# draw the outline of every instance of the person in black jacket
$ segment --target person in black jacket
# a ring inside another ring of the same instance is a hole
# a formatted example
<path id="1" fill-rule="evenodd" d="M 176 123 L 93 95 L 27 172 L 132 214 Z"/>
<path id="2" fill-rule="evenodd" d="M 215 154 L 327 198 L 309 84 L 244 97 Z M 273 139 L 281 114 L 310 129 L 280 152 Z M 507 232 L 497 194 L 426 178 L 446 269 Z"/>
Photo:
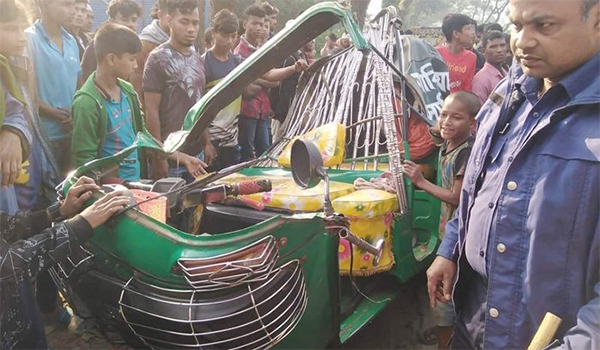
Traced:
<path id="1" fill-rule="evenodd" d="M 295 95 L 298 81 L 302 72 L 298 72 L 280 82 L 279 86 L 271 88 L 269 96 L 272 110 L 273 110 L 273 117 L 271 126 L 272 130 L 272 141 L 276 141 L 280 138 L 279 131 L 286 118 L 292 102 Z M 294 66 L 299 60 L 310 61 L 303 51 L 296 51 L 290 56 L 286 58 L 280 67 L 282 68 Z"/>
<path id="2" fill-rule="evenodd" d="M 90 178 L 81 177 L 69 191 L 65 200 L 39 212 L 23 212 L 12 216 L 0 211 L 0 349 L 48 349 L 44 328 L 32 288 L 32 281 L 38 273 L 44 271 L 70 254 L 71 250 L 91 237 L 94 229 L 105 222 L 115 213 L 129 203 L 130 199 L 117 191 L 106 195 L 81 212 L 82 205 L 92 197 L 92 192 L 100 188 Z"/>

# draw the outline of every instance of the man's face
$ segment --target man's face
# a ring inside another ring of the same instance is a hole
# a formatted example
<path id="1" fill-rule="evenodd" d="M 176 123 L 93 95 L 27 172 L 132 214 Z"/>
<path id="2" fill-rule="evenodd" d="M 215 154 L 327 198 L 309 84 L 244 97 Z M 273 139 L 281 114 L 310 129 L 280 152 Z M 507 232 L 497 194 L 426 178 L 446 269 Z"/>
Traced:
<path id="1" fill-rule="evenodd" d="M 330 49 L 335 49 L 337 46 L 337 40 L 332 40 L 329 38 L 326 39 L 330 41 L 327 44 L 327 45 L 329 48 Z"/>
<path id="2" fill-rule="evenodd" d="M 71 26 L 74 29 L 81 29 L 84 25 L 87 18 L 88 13 L 87 10 L 87 5 L 84 3 L 78 2 L 73 5 L 74 7 L 74 16 L 72 17 Z"/>
<path id="3" fill-rule="evenodd" d="M 10 22 L 0 23 L 0 54 L 6 57 L 11 56 L 21 56 L 26 45 L 26 39 L 24 31 L 27 26 L 25 21 L 21 19 L 16 19 Z"/>
<path id="4" fill-rule="evenodd" d="M 82 29 L 86 32 L 91 32 L 93 27 L 93 23 L 94 17 L 93 11 L 90 5 L 88 5 L 87 8 L 87 15 L 86 20 Z"/>
<path id="5" fill-rule="evenodd" d="M 449 95 L 444 101 L 439 118 L 439 123 L 441 135 L 444 140 L 458 140 L 463 139 L 469 136 L 472 125 L 473 126 L 475 119 L 469 115 L 469 112 L 466 106 L 460 101 Z"/>
<path id="6" fill-rule="evenodd" d="M 509 17 L 512 23 L 511 48 L 515 56 L 520 62 L 525 74 L 535 78 L 546 78 L 552 81 L 557 82 L 567 74 L 584 63 L 595 54 L 600 51 L 600 6 L 596 5 L 591 9 L 587 20 L 583 20 L 582 11 L 583 4 L 581 0 L 555 0 L 551 1 L 543 0 L 511 0 L 509 6 L 510 13 Z"/>
<path id="7" fill-rule="evenodd" d="M 456 31 L 454 32 L 454 36 L 453 41 L 457 41 L 463 48 L 468 49 L 472 47 L 475 40 L 475 34 L 476 32 L 473 25 L 464 25 L 460 32 Z"/>
<path id="8" fill-rule="evenodd" d="M 250 42 L 255 42 L 260 39 L 266 35 L 265 17 L 248 16 L 248 19 L 244 23 L 245 34 L 247 38 Z"/>
<path id="9" fill-rule="evenodd" d="M 482 39 L 483 35 L 483 33 L 481 32 L 476 31 L 476 33 L 474 43 L 476 45 L 480 43 Z"/>
<path id="10" fill-rule="evenodd" d="M 273 14 L 271 15 L 266 17 L 267 21 L 269 22 L 270 30 L 273 31 L 275 30 L 277 23 L 277 14 Z"/>
<path id="11" fill-rule="evenodd" d="M 306 52 L 309 52 L 314 50 L 315 48 L 315 40 L 311 40 L 303 46 L 302 50 Z"/>
<path id="12" fill-rule="evenodd" d="M 171 37 L 177 42 L 182 45 L 190 47 L 195 43 L 199 30 L 200 22 L 198 9 L 197 8 L 190 12 L 183 15 L 178 9 L 175 14 L 169 16 L 169 26 L 171 29 Z"/>
<path id="13" fill-rule="evenodd" d="M 259 36 L 259 42 L 263 44 L 268 40 L 268 35 L 271 31 L 270 27 L 270 23 L 266 20 L 265 19 L 265 24 L 261 36 Z"/>
<path id="14" fill-rule="evenodd" d="M 110 54 L 108 58 L 119 78 L 126 80 L 128 80 L 133 72 L 137 69 L 137 54 L 124 53 L 120 58 L 114 54 Z"/>
<path id="15" fill-rule="evenodd" d="M 117 12 L 116 16 L 110 20 L 111 22 L 126 26 L 134 31 L 137 31 L 138 22 L 139 18 L 137 14 L 133 14 L 129 16 L 124 16 L 121 12 Z"/>
<path id="16" fill-rule="evenodd" d="M 505 38 L 498 38 L 496 39 L 488 40 L 487 44 L 484 50 L 484 54 L 486 61 L 495 66 L 502 64 L 505 59 L 507 46 Z"/>
<path id="17" fill-rule="evenodd" d="M 63 27 L 68 27 L 71 25 L 73 17 L 75 16 L 75 9 L 73 0 L 45 0 L 44 4 L 42 11 L 42 16 L 46 15 L 48 18 Z"/>
<path id="18" fill-rule="evenodd" d="M 217 31 L 213 31 L 214 45 L 220 52 L 225 52 L 233 50 L 236 42 L 237 42 L 237 33 L 224 33 Z"/>

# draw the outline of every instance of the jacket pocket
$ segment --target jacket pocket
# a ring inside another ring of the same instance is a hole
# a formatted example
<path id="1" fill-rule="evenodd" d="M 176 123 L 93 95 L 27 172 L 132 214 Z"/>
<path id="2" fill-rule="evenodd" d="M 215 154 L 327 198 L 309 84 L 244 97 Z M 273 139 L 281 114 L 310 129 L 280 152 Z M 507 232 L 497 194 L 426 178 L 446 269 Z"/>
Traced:
<path id="1" fill-rule="evenodd" d="M 600 162 L 600 138 L 588 138 L 565 135 L 561 135 L 552 138 L 551 142 L 547 142 L 539 148 L 538 154 L 560 158 L 566 160 L 576 160 L 594 162 Z"/>

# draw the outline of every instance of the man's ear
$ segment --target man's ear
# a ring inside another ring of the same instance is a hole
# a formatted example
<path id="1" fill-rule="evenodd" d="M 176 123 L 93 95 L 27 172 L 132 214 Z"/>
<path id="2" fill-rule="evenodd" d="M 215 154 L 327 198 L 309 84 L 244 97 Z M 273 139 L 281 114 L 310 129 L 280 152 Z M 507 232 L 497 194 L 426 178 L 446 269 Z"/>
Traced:
<path id="1" fill-rule="evenodd" d="M 590 9 L 589 20 L 593 21 L 594 29 L 596 33 L 596 35 L 600 34 L 600 2 L 598 2 Z"/>
<path id="2" fill-rule="evenodd" d="M 247 28 L 247 20 L 244 20 L 242 23 L 244 30 L 248 29 Z"/>
<path id="3" fill-rule="evenodd" d="M 461 32 L 460 32 L 456 30 L 455 29 L 452 33 L 452 41 L 454 41 L 460 37 Z"/>
<path id="4" fill-rule="evenodd" d="M 106 55 L 105 59 L 107 64 L 112 67 L 115 65 L 116 57 L 117 56 L 113 53 L 110 53 Z"/>

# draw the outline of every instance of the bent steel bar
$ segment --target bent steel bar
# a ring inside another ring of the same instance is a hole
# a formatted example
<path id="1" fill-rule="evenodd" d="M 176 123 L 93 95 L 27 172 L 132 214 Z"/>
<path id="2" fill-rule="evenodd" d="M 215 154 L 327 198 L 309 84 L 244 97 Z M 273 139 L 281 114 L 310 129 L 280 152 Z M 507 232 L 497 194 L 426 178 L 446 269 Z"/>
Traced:
<path id="1" fill-rule="evenodd" d="M 252 82 L 277 65 L 292 53 L 340 21 L 349 34 L 357 48 L 368 49 L 368 43 L 362 35 L 354 20 L 350 10 L 337 3 L 331 2 L 325 2 L 313 6 L 305 11 L 296 19 L 283 29 L 223 79 L 190 109 L 185 119 L 184 130 L 170 135 L 165 143 L 165 149 L 169 152 L 180 150 L 193 154 L 198 154 L 201 146 L 199 139 L 202 133 L 210 124 L 220 110 L 242 94 L 243 90 Z"/>
<path id="2" fill-rule="evenodd" d="M 266 237 L 249 246 L 243 247 L 235 251 L 225 254 L 208 258 L 182 258 L 178 260 L 178 265 L 181 269 L 187 282 L 197 290 L 214 290 L 236 286 L 242 283 L 246 283 L 258 281 L 266 279 L 273 268 L 279 255 L 275 238 L 271 235 Z"/>

